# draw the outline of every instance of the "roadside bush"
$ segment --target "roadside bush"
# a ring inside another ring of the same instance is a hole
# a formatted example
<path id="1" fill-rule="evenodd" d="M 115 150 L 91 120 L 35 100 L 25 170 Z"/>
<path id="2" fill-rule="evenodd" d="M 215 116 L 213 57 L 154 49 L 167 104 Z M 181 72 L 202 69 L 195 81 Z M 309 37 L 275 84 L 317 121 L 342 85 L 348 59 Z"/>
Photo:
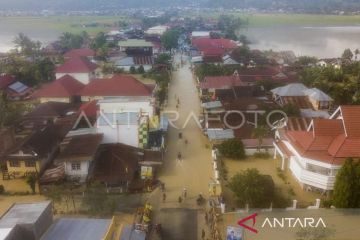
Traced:
<path id="1" fill-rule="evenodd" d="M 144 67 L 141 65 L 137 70 L 139 74 L 144 74 L 145 72 Z"/>
<path id="2" fill-rule="evenodd" d="M 131 66 L 130 68 L 130 72 L 131 74 L 135 74 L 136 72 L 136 70 L 134 66 Z"/>
<path id="3" fill-rule="evenodd" d="M 236 139 L 231 139 L 226 141 L 225 141 L 219 145 L 218 149 L 223 156 L 228 158 L 237 159 L 244 159 L 245 157 L 245 152 L 243 144 L 240 140 Z"/>

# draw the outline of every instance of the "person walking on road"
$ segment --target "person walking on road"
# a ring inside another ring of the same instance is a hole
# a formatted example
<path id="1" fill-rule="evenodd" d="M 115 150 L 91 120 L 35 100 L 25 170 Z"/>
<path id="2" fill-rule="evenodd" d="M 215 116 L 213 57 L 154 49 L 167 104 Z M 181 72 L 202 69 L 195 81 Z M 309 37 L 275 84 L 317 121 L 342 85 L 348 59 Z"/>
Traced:
<path id="1" fill-rule="evenodd" d="M 166 199 L 166 195 L 167 194 L 163 193 L 163 203 L 165 203 Z"/>
<path id="2" fill-rule="evenodd" d="M 205 240 L 205 231 L 206 230 L 202 229 L 202 233 L 201 236 L 202 240 Z"/>
<path id="3" fill-rule="evenodd" d="M 182 203 L 182 197 L 180 195 L 178 199 L 179 204 Z"/>
<path id="4" fill-rule="evenodd" d="M 187 196 L 187 190 L 184 186 L 183 190 L 183 194 L 184 200 Z"/>

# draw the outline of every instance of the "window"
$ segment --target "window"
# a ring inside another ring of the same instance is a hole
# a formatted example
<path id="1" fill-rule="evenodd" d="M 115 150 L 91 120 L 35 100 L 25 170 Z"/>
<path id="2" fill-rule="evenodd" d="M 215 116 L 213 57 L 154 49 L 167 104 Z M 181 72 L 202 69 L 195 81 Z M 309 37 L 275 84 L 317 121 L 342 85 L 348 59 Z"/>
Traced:
<path id="1" fill-rule="evenodd" d="M 81 164 L 79 163 L 71 163 L 71 169 L 75 171 L 80 170 L 81 170 Z"/>
<path id="2" fill-rule="evenodd" d="M 10 160 L 9 163 L 10 167 L 20 167 L 20 161 L 16 160 Z"/>
<path id="3" fill-rule="evenodd" d="M 31 160 L 27 160 L 26 162 L 25 160 L 25 166 L 28 167 L 35 167 L 36 166 L 35 161 Z"/>

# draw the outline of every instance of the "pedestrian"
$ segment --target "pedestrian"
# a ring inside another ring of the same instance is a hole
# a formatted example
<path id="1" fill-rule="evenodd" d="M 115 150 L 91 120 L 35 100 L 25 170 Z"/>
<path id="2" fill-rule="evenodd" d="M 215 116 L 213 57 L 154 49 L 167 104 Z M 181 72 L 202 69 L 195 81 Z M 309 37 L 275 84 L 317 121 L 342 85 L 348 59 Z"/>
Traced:
<path id="1" fill-rule="evenodd" d="M 180 162 L 182 160 L 182 156 L 181 152 L 178 152 L 178 153 L 177 157 Z"/>
<path id="2" fill-rule="evenodd" d="M 163 202 L 167 201 L 166 200 L 166 195 L 167 194 L 163 193 Z"/>
<path id="3" fill-rule="evenodd" d="M 206 230 L 202 229 L 202 233 L 201 236 L 203 240 L 205 239 L 205 231 Z"/>
<path id="4" fill-rule="evenodd" d="M 187 190 L 184 186 L 183 190 L 183 194 L 184 200 L 187 196 Z"/>
<path id="5" fill-rule="evenodd" d="M 205 212 L 205 221 L 207 225 L 209 220 L 208 218 L 208 214 L 209 213 Z"/>
<path id="6" fill-rule="evenodd" d="M 180 204 L 182 202 L 182 198 L 183 197 L 179 196 L 178 201 Z"/>
<path id="7" fill-rule="evenodd" d="M 161 189 L 164 193 L 165 189 L 165 183 L 161 183 Z"/>
<path id="8" fill-rule="evenodd" d="M 184 141 L 185 145 L 189 144 L 188 143 L 188 140 L 186 138 Z"/>
<path id="9" fill-rule="evenodd" d="M 182 140 L 182 132 L 179 132 L 178 136 L 180 140 L 181 138 Z"/>

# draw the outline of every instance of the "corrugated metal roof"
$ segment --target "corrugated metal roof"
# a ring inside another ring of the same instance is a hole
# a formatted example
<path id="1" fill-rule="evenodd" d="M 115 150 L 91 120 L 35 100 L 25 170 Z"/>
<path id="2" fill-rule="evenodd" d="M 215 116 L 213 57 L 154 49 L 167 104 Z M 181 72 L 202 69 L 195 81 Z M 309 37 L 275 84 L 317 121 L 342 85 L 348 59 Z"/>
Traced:
<path id="1" fill-rule="evenodd" d="M 92 240 L 98 240 L 103 239 L 106 233 L 111 221 L 110 219 L 83 219 L 73 218 L 75 219 L 67 218 L 60 218 L 56 223 L 51 226 L 47 232 L 43 236 L 42 240 L 77 240 L 81 239 Z"/>
<path id="2" fill-rule="evenodd" d="M 9 88 L 17 93 L 20 93 L 26 91 L 29 87 L 22 83 L 17 81 L 17 82 L 14 83 L 9 86 Z"/>
<path id="3" fill-rule="evenodd" d="M 219 129 L 208 129 L 207 131 L 207 135 L 210 140 L 224 140 L 231 139 L 235 137 L 234 132 L 232 129 L 227 129 L 223 130 Z"/>

